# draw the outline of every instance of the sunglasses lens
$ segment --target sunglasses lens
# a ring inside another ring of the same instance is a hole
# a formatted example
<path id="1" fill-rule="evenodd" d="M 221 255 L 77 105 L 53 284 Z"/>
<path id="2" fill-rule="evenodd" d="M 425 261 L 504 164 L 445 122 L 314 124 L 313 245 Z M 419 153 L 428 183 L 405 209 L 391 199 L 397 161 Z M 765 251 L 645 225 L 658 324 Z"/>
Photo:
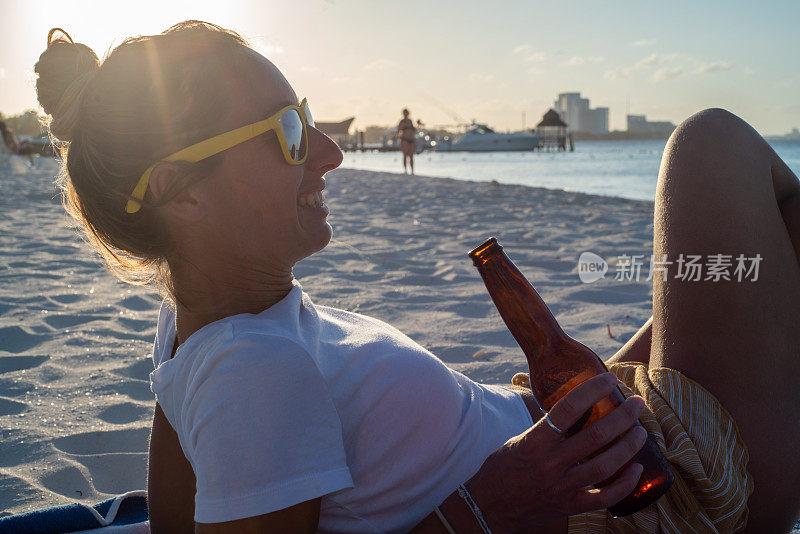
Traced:
<path id="1" fill-rule="evenodd" d="M 305 156 L 305 152 L 307 148 L 303 125 L 300 117 L 297 111 L 293 109 L 289 109 L 283 115 L 281 119 L 282 130 L 290 157 L 295 161 L 301 161 Z"/>
<path id="2" fill-rule="evenodd" d="M 307 120 L 307 124 L 312 127 L 315 126 L 315 123 L 308 104 L 304 99 L 303 105 L 303 109 Z"/>

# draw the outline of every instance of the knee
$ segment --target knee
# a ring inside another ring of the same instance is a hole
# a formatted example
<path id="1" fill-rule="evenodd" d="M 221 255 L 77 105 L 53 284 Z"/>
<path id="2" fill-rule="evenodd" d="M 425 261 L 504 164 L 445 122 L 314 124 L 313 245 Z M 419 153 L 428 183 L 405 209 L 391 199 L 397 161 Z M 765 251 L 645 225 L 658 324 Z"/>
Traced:
<path id="1" fill-rule="evenodd" d="M 669 146 L 673 147 L 678 144 L 690 144 L 694 146 L 701 146 L 705 149 L 722 148 L 731 148 L 735 143 L 748 142 L 752 143 L 753 134 L 757 135 L 750 125 L 738 116 L 727 110 L 720 108 L 708 108 L 694 114 L 689 117 L 680 124 L 673 133 L 669 142 Z"/>

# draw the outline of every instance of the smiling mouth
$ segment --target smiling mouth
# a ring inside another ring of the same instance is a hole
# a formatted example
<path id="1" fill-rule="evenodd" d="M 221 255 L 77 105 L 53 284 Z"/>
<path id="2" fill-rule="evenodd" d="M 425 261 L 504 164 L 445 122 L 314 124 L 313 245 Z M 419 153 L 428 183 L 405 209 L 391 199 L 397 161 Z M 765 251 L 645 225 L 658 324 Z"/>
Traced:
<path id="1" fill-rule="evenodd" d="M 321 190 L 304 195 L 300 196 L 297 201 L 298 206 L 303 207 L 319 207 L 323 206 L 324 200 Z"/>

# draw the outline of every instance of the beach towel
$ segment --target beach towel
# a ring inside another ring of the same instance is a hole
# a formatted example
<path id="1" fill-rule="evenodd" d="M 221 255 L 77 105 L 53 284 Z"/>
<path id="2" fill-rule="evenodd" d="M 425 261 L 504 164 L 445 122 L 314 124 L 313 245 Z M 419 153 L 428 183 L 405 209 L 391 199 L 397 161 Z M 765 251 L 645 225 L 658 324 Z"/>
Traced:
<path id="1" fill-rule="evenodd" d="M 78 503 L 71 503 L 8 516 L 0 518 L 0 534 L 50 534 L 69 533 L 116 534 L 150 534 L 146 501 L 146 491 L 136 490 L 114 497 L 91 506 Z"/>

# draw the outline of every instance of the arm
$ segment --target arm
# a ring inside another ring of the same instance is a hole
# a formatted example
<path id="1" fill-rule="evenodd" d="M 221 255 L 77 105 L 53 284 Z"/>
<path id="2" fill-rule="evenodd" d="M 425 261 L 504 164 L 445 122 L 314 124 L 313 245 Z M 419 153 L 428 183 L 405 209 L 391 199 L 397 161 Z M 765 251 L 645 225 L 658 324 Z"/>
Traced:
<path id="1" fill-rule="evenodd" d="M 254 517 L 220 523 L 207 524 L 203 523 L 196 523 L 195 534 L 258 534 L 267 532 L 286 533 L 307 533 L 312 534 L 316 532 L 319 519 L 321 498 L 316 498 L 279 511 Z"/>
<path id="2" fill-rule="evenodd" d="M 148 470 L 148 505 L 151 533 L 188 534 L 194 532 L 200 534 L 234 533 L 285 532 L 290 533 L 315 532 L 318 524 L 321 498 L 317 498 L 273 513 L 221 523 L 197 523 L 193 522 L 194 510 L 195 477 L 190 464 L 183 453 L 176 433 L 171 427 L 157 402 L 154 416 L 150 444 Z"/>
<path id="3" fill-rule="evenodd" d="M 190 534 L 194 529 L 193 517 L 194 513 L 195 478 L 191 465 L 183 454 L 177 435 L 167 420 L 160 405 L 156 403 L 149 448 L 147 500 L 152 534 Z"/>
<path id="4" fill-rule="evenodd" d="M 613 411 L 570 437 L 556 432 L 542 418 L 526 432 L 512 438 L 486 459 L 477 473 L 464 484 L 481 511 L 486 522 L 495 534 L 509 532 L 566 533 L 568 516 L 608 507 L 618 502 L 633 490 L 641 473 L 641 466 L 635 463 L 625 466 L 642 447 L 647 435 L 642 427 L 631 429 L 645 405 L 641 397 L 631 396 Z M 559 401 L 549 413 L 550 419 L 560 428 L 570 428 L 592 406 L 613 391 L 617 382 L 613 375 L 606 373 L 580 384 Z M 438 507 L 455 532 L 481 534 L 479 524 L 457 492 L 452 492 Z M 436 514 L 430 514 L 411 531 L 417 534 L 447 532 Z M 590 491 L 586 489 L 617 473 L 621 472 L 609 485 Z"/>

